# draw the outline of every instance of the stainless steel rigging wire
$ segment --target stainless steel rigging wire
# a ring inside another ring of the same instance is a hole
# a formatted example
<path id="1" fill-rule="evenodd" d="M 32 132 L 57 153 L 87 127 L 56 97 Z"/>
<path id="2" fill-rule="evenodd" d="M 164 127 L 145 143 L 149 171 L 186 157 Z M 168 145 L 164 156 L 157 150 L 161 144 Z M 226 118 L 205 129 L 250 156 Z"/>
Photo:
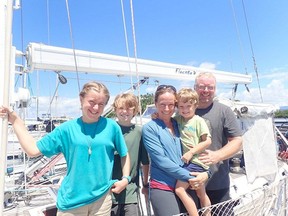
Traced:
<path id="1" fill-rule="evenodd" d="M 76 72 L 77 76 L 78 91 L 80 92 L 80 88 L 79 75 L 78 66 L 76 56 L 75 48 L 74 43 L 74 39 L 73 34 L 71 21 L 70 12 L 68 1 L 69 0 L 66 0 L 66 7 L 68 19 L 69 24 L 70 36 L 73 52 L 74 59 Z"/>
<path id="2" fill-rule="evenodd" d="M 249 28 L 248 21 L 245 8 L 244 1 L 245 0 L 242 0 L 242 5 L 245 19 L 246 25 L 247 30 L 249 39 L 250 47 L 252 55 L 253 62 L 257 80 L 259 92 L 260 94 L 261 102 L 263 102 L 263 98 L 260 84 L 259 80 L 258 71 L 256 63 L 256 61 L 253 48 L 252 43 L 252 41 Z"/>

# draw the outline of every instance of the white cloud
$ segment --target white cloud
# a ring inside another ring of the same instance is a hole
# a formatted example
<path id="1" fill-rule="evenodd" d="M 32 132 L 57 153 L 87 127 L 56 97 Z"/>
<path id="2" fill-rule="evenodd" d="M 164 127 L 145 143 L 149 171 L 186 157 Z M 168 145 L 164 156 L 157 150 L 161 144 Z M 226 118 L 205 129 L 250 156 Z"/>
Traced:
<path id="1" fill-rule="evenodd" d="M 157 86 L 147 86 L 149 87 L 145 88 L 145 92 L 151 94 L 153 94 L 156 90 Z"/>
<path id="2" fill-rule="evenodd" d="M 262 98 L 264 103 L 268 103 L 273 104 L 277 106 L 288 106 L 288 86 L 287 84 L 288 78 L 287 74 L 288 66 L 286 65 L 282 67 L 273 68 L 270 72 L 265 72 L 259 73 L 258 71 L 261 93 L 258 86 L 257 78 L 255 74 L 253 74 L 253 82 L 248 87 L 249 93 L 243 85 L 238 87 L 238 90 L 236 94 L 236 99 L 250 102 L 261 103 L 261 96 L 262 93 Z M 222 97 L 228 98 L 232 98 L 232 85 L 228 89 L 227 86 L 221 89 L 219 87 L 217 91 L 217 96 Z M 202 68 L 216 69 L 216 66 L 220 64 L 220 63 L 203 62 L 198 66 Z M 189 62 L 195 65 L 195 62 Z"/>
<path id="3" fill-rule="evenodd" d="M 216 63 L 207 62 L 203 62 L 199 64 L 195 61 L 191 61 L 187 63 L 187 65 L 195 67 L 210 69 L 216 69 L 216 66 L 220 63 L 214 64 Z"/>
<path id="4" fill-rule="evenodd" d="M 52 117 L 59 117 L 63 116 L 70 117 L 74 118 L 79 117 L 82 115 L 81 110 L 79 97 L 75 98 L 66 98 L 60 97 L 51 104 L 51 112 L 50 111 L 50 98 L 48 97 L 39 97 L 38 108 L 38 115 L 41 119 L 44 115 L 51 113 Z M 36 99 L 35 101 L 31 101 L 31 103 L 28 109 L 27 110 L 27 117 L 30 118 L 36 118 L 37 114 L 37 106 Z M 104 113 L 107 109 L 111 108 L 112 103 L 114 102 L 115 96 L 111 96 L 109 101 L 105 108 Z"/>
<path id="5" fill-rule="evenodd" d="M 38 100 L 38 115 L 40 118 L 44 115 L 51 113 L 51 116 L 56 117 L 64 116 L 71 117 L 76 117 L 81 115 L 80 106 L 80 102 L 78 97 L 76 98 L 68 98 L 58 97 L 56 101 L 54 98 L 53 104 L 52 102 L 50 107 L 50 98 L 48 97 L 39 97 Z M 27 116 L 31 118 L 38 116 L 37 115 L 37 100 L 32 100 L 30 106 L 27 110 Z"/>
<path id="6" fill-rule="evenodd" d="M 287 84 L 285 87 L 286 81 L 283 79 L 275 79 L 270 81 L 267 85 L 263 86 L 261 86 L 261 90 L 263 102 L 266 103 L 272 104 L 278 106 L 287 106 L 288 104 L 288 91 Z M 246 89 L 240 90 L 242 91 L 237 92 L 237 96 L 236 99 L 252 102 L 259 103 L 261 103 L 261 98 L 260 91 L 258 87 L 249 87 L 249 92 L 246 91 Z M 221 96 L 230 97 L 231 97 L 231 92 L 230 90 L 230 94 L 226 92 L 226 93 L 221 92 Z"/>
<path id="7" fill-rule="evenodd" d="M 216 69 L 216 64 L 208 62 L 204 62 L 200 64 L 199 67 L 201 68 L 212 69 Z"/>

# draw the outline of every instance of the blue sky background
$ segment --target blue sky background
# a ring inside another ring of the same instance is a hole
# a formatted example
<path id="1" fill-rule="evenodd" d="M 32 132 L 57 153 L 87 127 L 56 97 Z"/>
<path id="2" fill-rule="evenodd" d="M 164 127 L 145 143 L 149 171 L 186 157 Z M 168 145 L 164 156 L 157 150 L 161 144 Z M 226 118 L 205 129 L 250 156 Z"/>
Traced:
<path id="1" fill-rule="evenodd" d="M 271 1 L 265 0 L 242 1 L 238 0 L 183 0 L 179 1 L 165 0 L 147 0 L 145 1 L 133 1 L 133 7 L 138 58 L 202 67 L 206 67 L 225 71 L 251 74 L 253 78 L 253 83 L 249 85 L 250 93 L 246 91 L 244 87 L 239 86 L 236 98 L 253 102 L 261 102 L 251 50 L 252 45 L 260 82 L 264 103 L 271 103 L 281 106 L 288 105 L 288 86 L 287 82 L 288 58 L 288 0 Z M 78 49 L 127 56 L 121 7 L 121 1 L 97 0 L 71 0 L 69 4 L 69 8 L 74 45 Z M 29 42 L 35 42 L 68 48 L 72 48 L 66 4 L 65 0 L 22 0 L 22 9 L 14 11 L 13 24 L 13 44 L 19 50 L 25 50 Z M 69 82 L 65 85 L 59 85 L 57 103 L 52 103 L 52 115 L 58 115 L 79 116 L 78 82 L 76 74 L 64 72 Z M 54 93 L 56 86 L 56 74 L 52 72 L 35 71 L 29 75 L 29 85 L 34 96 L 39 96 L 40 105 L 39 110 L 40 115 L 49 111 L 49 102 Z M 80 74 L 80 87 L 89 80 L 97 80 L 106 84 L 113 98 L 118 93 L 126 90 L 131 86 L 131 78 L 100 74 L 94 75 Z M 157 81 L 161 84 L 174 84 L 178 89 L 184 86 L 193 86 L 193 81 L 183 81 L 167 80 L 151 78 L 140 90 L 142 94 L 154 92 Z M 128 37 L 130 56 L 134 56 L 132 35 L 130 1 L 125 0 L 124 5 Z M 231 97 L 232 86 L 221 85 L 216 93 L 220 96 Z M 34 117 L 36 103 L 32 100 L 31 105 Z M 243 1 L 245 6 L 246 18 L 244 17 Z M 245 18 L 247 19 L 250 36 L 249 36 Z M 132 82 L 138 82 L 134 77 Z M 23 58 L 20 62 L 25 62 Z M 18 84 L 22 84 L 19 79 Z"/>

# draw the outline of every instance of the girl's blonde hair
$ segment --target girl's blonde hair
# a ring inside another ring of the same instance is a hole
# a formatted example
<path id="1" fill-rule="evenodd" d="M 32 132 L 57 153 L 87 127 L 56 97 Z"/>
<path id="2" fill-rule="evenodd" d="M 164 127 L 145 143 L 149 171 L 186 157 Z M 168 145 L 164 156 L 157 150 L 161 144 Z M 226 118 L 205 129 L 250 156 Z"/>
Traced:
<path id="1" fill-rule="evenodd" d="M 110 94 L 107 88 L 104 84 L 96 82 L 97 81 L 93 81 L 86 83 L 83 87 L 80 93 L 79 94 L 80 97 L 85 97 L 88 92 L 92 90 L 97 92 L 99 93 L 103 93 L 106 97 L 107 98 L 106 103 L 107 104 L 110 98 Z"/>

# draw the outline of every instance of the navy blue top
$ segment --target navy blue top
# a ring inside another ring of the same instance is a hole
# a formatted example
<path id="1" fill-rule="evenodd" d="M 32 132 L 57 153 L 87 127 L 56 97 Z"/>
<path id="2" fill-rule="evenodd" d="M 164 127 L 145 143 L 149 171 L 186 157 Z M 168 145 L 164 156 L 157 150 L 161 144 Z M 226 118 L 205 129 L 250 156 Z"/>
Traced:
<path id="1" fill-rule="evenodd" d="M 142 131 L 142 136 L 144 145 L 149 155 L 151 160 L 150 165 L 150 171 L 151 179 L 155 180 L 165 185 L 175 188 L 176 180 L 187 181 L 194 177 L 189 174 L 189 171 L 181 167 L 183 163 L 181 159 L 182 153 L 179 130 L 178 129 L 177 122 L 172 118 L 173 127 L 175 132 L 175 136 L 172 135 L 162 120 L 158 119 L 154 119 L 149 122 L 143 126 Z"/>

